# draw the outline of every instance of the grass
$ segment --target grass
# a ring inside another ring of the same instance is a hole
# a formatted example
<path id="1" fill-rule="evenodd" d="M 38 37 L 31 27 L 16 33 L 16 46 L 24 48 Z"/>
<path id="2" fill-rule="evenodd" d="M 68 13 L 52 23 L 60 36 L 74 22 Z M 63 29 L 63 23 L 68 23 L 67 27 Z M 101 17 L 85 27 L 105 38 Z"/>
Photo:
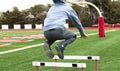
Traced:
<path id="1" fill-rule="evenodd" d="M 6 30 L 6 31 L 0 31 L 0 39 L 3 39 L 7 37 L 19 37 L 19 36 L 39 35 L 39 34 L 43 34 L 43 31 L 42 30 Z M 35 40 L 30 42 L 22 42 L 22 43 L 18 43 L 18 42 L 17 43 L 16 42 L 10 42 L 12 44 L 8 46 L 4 46 L 4 48 L 0 48 L 0 51 L 6 51 L 6 50 L 16 49 L 17 48 L 25 47 L 30 45 L 34 45 L 34 44 L 40 44 L 40 43 L 43 43 L 45 41 L 45 39 L 30 39 L 30 40 Z M 7 42 L 4 42 L 0 44 L 3 44 Z M 26 39 L 25 39 L 26 40 Z M 29 39 L 28 39 L 29 40 Z"/>
<path id="2" fill-rule="evenodd" d="M 117 31 L 106 33 L 106 37 L 104 38 L 98 38 L 98 35 L 89 36 L 89 38 L 85 39 L 77 38 L 75 42 L 67 46 L 64 53 L 66 54 L 64 55 L 73 55 L 88 56 L 86 55 L 95 56 L 100 56 L 99 67 L 99 71 L 118 71 L 120 68 L 120 57 L 119 59 L 120 53 L 119 55 L 120 47 L 120 38 L 119 34 L 120 32 L 119 30 Z M 42 46 L 37 47 L 28 49 L 27 49 L 20 51 L 10 53 L 6 54 L 0 55 L 0 71 L 35 71 L 35 67 L 32 66 L 32 61 L 53 61 L 53 60 L 47 57 L 44 51 Z M 13 45 L 6 47 L 0 47 L 0 51 L 10 50 L 11 49 L 20 48 L 24 46 L 30 45 L 34 45 L 39 43 L 39 44 L 44 42 L 46 40 L 44 39 L 36 39 L 35 41 L 26 43 L 12 43 Z M 83 63 L 83 62 L 87 63 L 87 69 L 86 67 L 85 71 L 95 71 L 94 68 L 95 62 L 93 61 L 75 60 L 58 60 L 61 62 L 78 62 Z M 79 71 L 82 69 L 72 68 L 59 68 L 59 71 Z M 40 71 L 54 71 L 54 68 L 48 67 L 39 67 Z M 56 43 L 52 45 L 52 49 L 56 55 L 56 50 L 54 48 Z M 92 33 L 92 31 L 87 31 L 87 33 Z M 95 32 L 94 30 L 93 32 Z"/>
<path id="3" fill-rule="evenodd" d="M 9 37 L 13 36 L 11 37 L 17 36 L 21 36 L 30 35 L 35 34 L 33 35 L 38 34 L 43 34 L 43 31 L 41 30 L 2 30 L 4 31 L 0 31 L 0 39 L 3 39 L 3 37 Z"/>

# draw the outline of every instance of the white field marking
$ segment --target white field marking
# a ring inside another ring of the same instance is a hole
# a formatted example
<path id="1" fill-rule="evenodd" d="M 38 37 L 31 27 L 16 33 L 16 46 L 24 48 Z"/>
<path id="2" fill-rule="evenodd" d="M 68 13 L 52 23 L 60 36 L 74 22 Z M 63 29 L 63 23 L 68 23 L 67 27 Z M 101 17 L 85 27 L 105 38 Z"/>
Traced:
<path id="1" fill-rule="evenodd" d="M 7 45 L 11 45 L 11 43 L 7 43 L 9 44 L 4 44 Z"/>
<path id="2" fill-rule="evenodd" d="M 41 46 L 45 43 L 40 43 L 42 44 L 38 44 L 25 47 L 16 49 L 6 51 L 0 52 L 0 54 L 4 54 L 14 52 L 27 49 L 30 48 Z M 97 33 L 90 33 L 92 34 L 88 34 L 88 36 L 93 35 L 99 34 Z M 108 32 L 117 31 L 115 30 L 111 30 L 109 31 L 105 31 Z M 59 42 L 60 42 L 60 40 L 56 41 Z M 80 37 L 80 36 L 79 35 L 79 37 Z"/>
<path id="3" fill-rule="evenodd" d="M 41 43 L 43 44 L 40 44 L 29 46 L 21 48 L 11 50 L 0 52 L 0 54 L 4 54 L 14 52 L 26 49 L 35 47 L 40 46 L 41 46 L 45 43 Z"/>
<path id="4" fill-rule="evenodd" d="M 99 33 L 93 33 L 89 34 L 86 35 L 90 36 L 93 35 L 97 35 Z M 118 31 L 116 30 L 107 30 L 109 31 L 104 31 L 107 32 Z M 78 34 L 80 32 L 75 33 Z M 76 37 L 80 37 L 82 36 L 78 36 Z"/>
<path id="5" fill-rule="evenodd" d="M 30 42 L 35 40 L 28 40 Z"/>

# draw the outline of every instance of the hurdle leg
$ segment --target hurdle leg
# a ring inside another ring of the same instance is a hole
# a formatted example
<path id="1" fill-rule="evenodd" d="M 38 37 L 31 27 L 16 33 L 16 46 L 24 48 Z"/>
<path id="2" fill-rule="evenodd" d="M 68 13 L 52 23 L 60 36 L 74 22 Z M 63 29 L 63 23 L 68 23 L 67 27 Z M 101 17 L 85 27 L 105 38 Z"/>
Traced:
<path id="1" fill-rule="evenodd" d="M 82 71 L 84 71 L 84 68 L 82 68 Z"/>
<path id="2" fill-rule="evenodd" d="M 98 71 L 98 60 L 96 60 L 95 66 L 95 68 L 96 66 L 95 71 Z"/>
<path id="3" fill-rule="evenodd" d="M 58 71 L 58 67 L 56 65 L 55 70 L 56 71 Z M 55 59 L 55 63 L 56 62 L 59 60 Z"/>
<path id="4" fill-rule="evenodd" d="M 37 65 L 36 67 L 36 71 L 38 71 L 39 70 Z"/>

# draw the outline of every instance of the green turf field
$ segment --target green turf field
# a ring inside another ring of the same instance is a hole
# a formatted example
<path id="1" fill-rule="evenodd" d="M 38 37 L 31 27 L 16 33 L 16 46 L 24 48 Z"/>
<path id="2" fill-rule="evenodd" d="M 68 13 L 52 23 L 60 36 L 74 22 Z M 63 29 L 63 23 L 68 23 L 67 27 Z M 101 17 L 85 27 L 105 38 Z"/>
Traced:
<path id="1" fill-rule="evenodd" d="M 86 39 L 77 38 L 75 42 L 67 46 L 64 53 L 66 54 L 64 55 L 72 55 L 89 56 L 100 56 L 99 67 L 99 71 L 119 71 L 120 67 L 120 53 L 119 55 L 120 49 L 120 30 L 115 31 L 106 33 L 106 37 L 104 38 L 98 38 L 98 35 L 93 35 Z M 49 61 L 53 61 L 53 59 L 49 59 L 46 55 L 44 51 L 42 46 L 37 46 L 39 47 L 35 47 L 19 51 L 4 54 L 0 54 L 0 71 L 35 71 L 35 67 L 32 66 L 32 61 L 42 61 L 46 62 Z M 20 43 L 16 42 L 12 42 L 11 45 L 0 47 L 0 52 L 21 48 L 28 46 L 30 46 L 40 44 L 44 42 L 45 41 L 44 37 L 43 39 L 31 39 L 35 41 L 27 42 L 22 42 Z M 3 37 L 10 36 L 14 36 L 31 35 L 42 34 L 43 32 L 39 30 L 33 30 L 27 31 L 23 30 L 21 31 L 0 31 L 0 38 L 2 39 Z M 84 61 L 87 65 L 87 69 L 86 67 L 85 71 L 95 71 L 95 66 L 94 61 L 90 61 L 76 60 L 58 60 L 61 62 L 77 62 L 84 63 Z M 59 68 L 59 71 L 81 71 L 81 69 L 73 68 Z M 54 68 L 48 67 L 39 67 L 40 71 L 54 71 Z M 93 33 L 97 33 L 97 30 L 86 30 L 87 32 L 87 34 Z M 56 50 L 54 49 L 56 42 L 53 46 L 52 44 L 52 49 L 56 55 Z M 76 30 L 75 32 L 77 32 Z"/>

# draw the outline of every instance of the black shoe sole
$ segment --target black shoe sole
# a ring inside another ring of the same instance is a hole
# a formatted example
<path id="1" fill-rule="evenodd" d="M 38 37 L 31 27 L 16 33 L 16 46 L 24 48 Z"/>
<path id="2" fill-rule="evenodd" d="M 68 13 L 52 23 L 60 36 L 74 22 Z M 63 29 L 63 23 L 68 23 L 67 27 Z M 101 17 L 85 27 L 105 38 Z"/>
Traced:
<path id="1" fill-rule="evenodd" d="M 56 51 L 57 49 L 58 56 L 60 59 L 64 59 L 64 56 L 61 51 L 59 47 L 57 45 L 56 47 Z"/>
<path id="2" fill-rule="evenodd" d="M 46 42 L 43 46 L 46 53 L 49 58 L 53 58 L 54 56 L 54 54 L 47 43 Z"/>

